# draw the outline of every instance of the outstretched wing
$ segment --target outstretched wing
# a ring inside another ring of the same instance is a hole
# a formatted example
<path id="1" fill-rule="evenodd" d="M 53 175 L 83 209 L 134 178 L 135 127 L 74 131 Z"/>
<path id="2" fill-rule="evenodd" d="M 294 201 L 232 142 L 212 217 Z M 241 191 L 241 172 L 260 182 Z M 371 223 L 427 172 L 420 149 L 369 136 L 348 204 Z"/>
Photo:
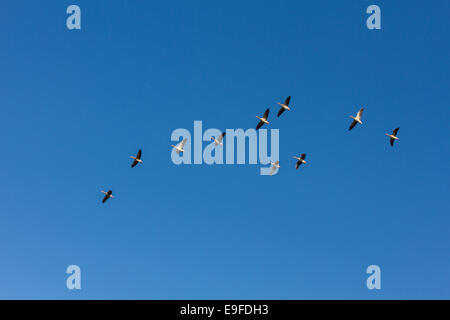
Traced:
<path id="1" fill-rule="evenodd" d="M 394 129 L 393 134 L 395 136 L 396 136 L 399 130 L 399 128 L 395 128 L 397 129 Z"/>
<path id="2" fill-rule="evenodd" d="M 270 108 L 268 108 L 264 113 L 263 118 L 267 120 L 269 115 Z"/>
<path id="3" fill-rule="evenodd" d="M 288 106 L 291 98 L 291 96 L 288 96 L 285 100 L 284 105 L 287 106 Z"/>
<path id="4" fill-rule="evenodd" d="M 256 131 L 257 130 L 262 127 L 263 124 L 264 126 L 264 122 L 263 121 L 259 121 L 259 122 L 256 127 Z"/>
<path id="5" fill-rule="evenodd" d="M 217 140 L 219 143 L 222 142 L 223 139 L 226 134 L 226 132 L 223 132 L 217 139 Z"/>
<path id="6" fill-rule="evenodd" d="M 112 192 L 110 189 L 105 195 L 102 201 L 102 203 L 104 203 L 108 200 L 112 193 Z"/>
<path id="7" fill-rule="evenodd" d="M 134 160 L 131 166 L 132 168 L 136 166 L 138 163 L 138 161 L 136 160 Z"/>
<path id="8" fill-rule="evenodd" d="M 188 139 L 186 137 L 184 140 L 183 138 L 183 142 L 182 140 L 178 145 L 179 148 L 183 148 Z"/>
<path id="9" fill-rule="evenodd" d="M 299 159 L 296 163 L 296 168 L 297 170 L 302 163 Z"/>
<path id="10" fill-rule="evenodd" d="M 271 167 L 270 175 L 271 175 L 275 172 L 277 168 L 274 166 Z"/>
<path id="11" fill-rule="evenodd" d="M 139 148 L 136 158 L 139 159 L 140 159 L 142 154 L 142 150 L 140 149 Z"/>
<path id="12" fill-rule="evenodd" d="M 280 109 L 277 116 L 278 117 L 286 110 L 284 108 L 280 108 Z"/>
<path id="13" fill-rule="evenodd" d="M 304 154 L 306 153 L 302 154 L 300 158 L 303 160 L 306 158 L 306 154 Z"/>
<path id="14" fill-rule="evenodd" d="M 358 111 L 357 115 L 358 119 L 361 118 L 364 110 L 364 108 L 362 108 Z"/>
<path id="15" fill-rule="evenodd" d="M 355 121 L 354 119 L 349 128 L 349 130 L 352 130 L 355 126 L 357 123 L 356 119 Z"/>
<path id="16" fill-rule="evenodd" d="M 395 139 L 391 138 L 390 139 L 390 145 L 393 146 L 394 146 L 394 143 Z"/>

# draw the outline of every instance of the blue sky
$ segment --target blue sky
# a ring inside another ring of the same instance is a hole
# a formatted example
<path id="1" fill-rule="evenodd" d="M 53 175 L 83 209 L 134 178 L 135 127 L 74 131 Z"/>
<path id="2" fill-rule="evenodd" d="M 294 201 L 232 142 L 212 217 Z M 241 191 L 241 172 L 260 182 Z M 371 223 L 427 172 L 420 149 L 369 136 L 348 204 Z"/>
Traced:
<path id="1" fill-rule="evenodd" d="M 449 169 L 449 23 L 450 4 L 447 0 L 423 1 L 93 1 L 5 1 L 0 3 L 0 125 L 0 299 L 446 299 L 450 298 Z M 280 173 L 271 177 L 259 175 L 259 165 L 175 165 L 171 162 L 170 135 L 177 128 L 193 129 L 193 120 L 202 120 L 204 128 L 253 128 L 266 108 L 271 107 L 271 128 L 280 128 Z M 373 3 L 382 7 L 382 30 L 371 31 L 366 28 L 366 8 Z M 66 287 L 66 267 L 72 264 L 81 266 L 83 289 L 70 291 Z M 82 30 L 66 29 L 66 9 L 72 3 L 82 7 Z M 381 291 L 366 289 L 366 267 L 372 264 L 381 266 Z M 291 94 L 292 111 L 275 120 L 276 103 Z M 349 116 L 364 106 L 364 124 L 348 132 Z M 307 152 L 308 164 L 295 171 L 293 155 Z M 144 164 L 132 169 L 130 156 L 142 147 Z M 386 135 L 399 126 L 399 142 L 391 149 Z M 112 189 L 117 197 L 102 205 L 100 190 Z"/>

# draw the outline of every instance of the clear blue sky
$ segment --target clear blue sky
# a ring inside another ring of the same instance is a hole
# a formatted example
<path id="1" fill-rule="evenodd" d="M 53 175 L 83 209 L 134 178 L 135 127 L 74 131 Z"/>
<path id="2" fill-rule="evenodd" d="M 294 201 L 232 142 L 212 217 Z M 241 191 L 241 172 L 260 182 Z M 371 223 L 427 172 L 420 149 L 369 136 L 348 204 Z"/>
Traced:
<path id="1" fill-rule="evenodd" d="M 113 299 L 433 299 L 450 298 L 449 131 L 449 0 L 420 1 L 128 1 L 48 1 L 2 1 L 0 5 L 0 147 L 0 298 Z M 260 177 L 258 165 L 175 165 L 171 162 L 170 133 L 177 128 L 193 129 L 193 120 L 202 120 L 204 128 L 253 128 L 266 107 L 271 107 L 271 128 L 280 128 L 280 174 Z M 82 291 L 66 290 L 66 267 L 74 263 L 82 267 Z M 69 31 L 66 27 L 66 7 L 77 3 L 82 9 L 82 31 Z M 365 269 L 373 263 L 382 267 L 382 291 L 367 290 Z M 382 31 L 367 30 L 365 9 L 371 4 L 378 4 L 382 11 Z M 292 111 L 275 120 L 276 103 L 291 94 Z M 364 124 L 349 132 L 349 116 L 364 106 Z M 132 169 L 130 156 L 142 147 L 144 164 Z M 400 140 L 392 149 L 385 134 L 398 126 Z M 306 152 L 308 164 L 296 171 L 293 155 Z M 117 197 L 102 205 L 100 190 L 111 188 Z"/>

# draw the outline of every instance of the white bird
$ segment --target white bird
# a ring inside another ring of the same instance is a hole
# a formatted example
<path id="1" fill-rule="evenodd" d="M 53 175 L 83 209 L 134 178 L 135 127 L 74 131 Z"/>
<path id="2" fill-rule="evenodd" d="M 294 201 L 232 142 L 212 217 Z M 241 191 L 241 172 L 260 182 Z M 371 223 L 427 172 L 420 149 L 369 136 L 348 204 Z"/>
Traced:
<path id="1" fill-rule="evenodd" d="M 134 160 L 131 166 L 132 168 L 136 166 L 139 163 L 143 163 L 142 159 L 141 161 L 142 150 L 140 149 L 139 149 L 137 154 L 136 157 L 130 156 L 130 158 L 134 159 Z"/>
<path id="2" fill-rule="evenodd" d="M 106 192 L 102 190 L 101 192 L 105 194 L 104 199 L 103 197 L 102 203 L 104 203 L 110 198 L 115 198 L 112 195 L 112 190 L 110 190 L 107 192 Z"/>
<path id="3" fill-rule="evenodd" d="M 274 162 L 271 162 L 272 167 L 271 168 L 270 175 L 274 175 L 273 174 L 276 170 L 280 168 L 279 162 L 278 160 Z"/>
<path id="4" fill-rule="evenodd" d="M 260 121 L 257 126 L 256 129 L 257 130 L 265 124 L 269 124 L 269 122 L 267 121 L 270 109 L 269 107 L 265 112 L 262 118 L 257 116 L 256 117 L 261 120 Z"/>
<path id="5" fill-rule="evenodd" d="M 288 106 L 291 98 L 291 96 L 289 96 L 285 99 L 284 103 L 282 103 L 278 102 L 277 105 L 278 103 L 281 107 L 278 113 L 277 117 L 278 117 L 286 110 L 290 110 L 290 107 Z"/>
<path id="6" fill-rule="evenodd" d="M 176 145 L 171 145 L 176 151 L 178 155 L 180 152 L 184 152 L 184 149 L 183 148 L 188 139 L 186 138 L 184 139 L 183 139 L 180 143 L 175 146 Z"/>
<path id="7" fill-rule="evenodd" d="M 220 135 L 219 136 L 216 140 L 213 136 L 211 139 L 212 140 L 213 140 L 216 146 L 221 145 L 219 146 L 223 146 L 223 145 L 222 141 L 224 137 L 226 134 L 226 132 L 224 132 Z"/>
<path id="8" fill-rule="evenodd" d="M 292 158 L 299 160 L 296 163 L 296 169 L 298 169 L 301 164 L 304 163 L 306 164 L 306 161 L 304 160 L 306 156 L 306 154 L 303 154 L 299 157 L 295 156 Z"/>
<path id="9" fill-rule="evenodd" d="M 351 124 L 349 128 L 349 130 L 351 130 L 355 127 L 357 123 L 362 124 L 361 118 L 363 113 L 364 108 L 361 108 L 358 112 L 356 116 L 356 117 L 351 116 L 349 117 L 355 120 L 351 123 Z"/>
<path id="10" fill-rule="evenodd" d="M 394 129 L 394 130 L 392 134 L 387 134 L 386 132 L 386 135 L 390 137 L 390 142 L 391 146 L 394 146 L 394 142 L 395 140 L 399 140 L 399 137 L 398 139 L 397 134 L 399 130 L 399 128 L 398 128 Z"/>

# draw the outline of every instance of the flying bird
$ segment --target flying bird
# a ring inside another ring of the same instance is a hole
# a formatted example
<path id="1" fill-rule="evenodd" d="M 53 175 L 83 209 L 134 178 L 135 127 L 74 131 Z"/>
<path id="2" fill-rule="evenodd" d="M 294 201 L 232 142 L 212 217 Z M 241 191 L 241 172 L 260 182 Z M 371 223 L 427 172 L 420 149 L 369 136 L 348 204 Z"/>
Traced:
<path id="1" fill-rule="evenodd" d="M 101 192 L 105 194 L 104 199 L 103 197 L 102 203 L 105 203 L 109 198 L 113 198 L 112 194 L 112 190 L 110 190 L 107 192 L 106 192 L 102 190 Z"/>
<path id="2" fill-rule="evenodd" d="M 364 108 L 361 108 L 358 112 L 356 116 L 357 117 L 350 116 L 350 118 L 354 119 L 349 128 L 349 130 L 351 130 L 355 127 L 357 123 L 362 124 L 361 118 L 363 113 Z"/>
<path id="3" fill-rule="evenodd" d="M 291 97 L 292 96 L 289 96 L 285 99 L 284 103 L 282 103 L 278 102 L 277 105 L 278 103 L 281 107 L 278 113 L 277 117 L 278 117 L 286 110 L 290 110 L 289 105 L 288 107 Z"/>
<path id="4" fill-rule="evenodd" d="M 224 132 L 220 135 L 219 136 L 216 140 L 213 136 L 211 139 L 212 140 L 213 140 L 216 146 L 221 145 L 219 146 L 223 146 L 223 145 L 222 141 L 224 137 L 226 134 L 226 132 Z"/>
<path id="5" fill-rule="evenodd" d="M 296 169 L 298 169 L 301 164 L 304 163 L 306 164 L 306 161 L 304 160 L 306 156 L 306 154 L 303 154 L 299 157 L 295 156 L 292 158 L 299 160 L 296 163 Z"/>
<path id="6" fill-rule="evenodd" d="M 394 146 L 394 142 L 395 140 L 399 140 L 399 137 L 398 139 L 397 134 L 399 130 L 399 128 L 395 128 L 397 129 L 394 129 L 392 134 L 387 134 L 386 132 L 386 135 L 390 137 L 390 145 L 393 146 Z"/>
<path id="7" fill-rule="evenodd" d="M 271 162 L 271 166 L 272 164 L 271 168 L 270 175 L 274 175 L 273 174 L 276 170 L 280 168 L 279 162 L 278 160 L 274 162 Z"/>
<path id="8" fill-rule="evenodd" d="M 269 122 L 267 121 L 270 109 L 269 107 L 265 112 L 262 118 L 261 118 L 257 116 L 256 117 L 261 120 L 260 121 L 257 126 L 256 129 L 257 130 L 263 126 L 265 124 L 269 124 Z"/>
<path id="9" fill-rule="evenodd" d="M 130 156 L 130 158 L 134 159 L 134 160 L 131 166 L 132 168 L 136 166 L 139 163 L 143 163 L 142 159 L 141 161 L 142 150 L 140 149 L 139 149 L 137 154 L 136 157 Z"/>
<path id="10" fill-rule="evenodd" d="M 184 149 L 183 148 L 188 139 L 186 138 L 184 139 L 183 139 L 180 143 L 175 146 L 176 145 L 171 145 L 176 151 L 178 155 L 180 152 L 184 152 Z"/>

